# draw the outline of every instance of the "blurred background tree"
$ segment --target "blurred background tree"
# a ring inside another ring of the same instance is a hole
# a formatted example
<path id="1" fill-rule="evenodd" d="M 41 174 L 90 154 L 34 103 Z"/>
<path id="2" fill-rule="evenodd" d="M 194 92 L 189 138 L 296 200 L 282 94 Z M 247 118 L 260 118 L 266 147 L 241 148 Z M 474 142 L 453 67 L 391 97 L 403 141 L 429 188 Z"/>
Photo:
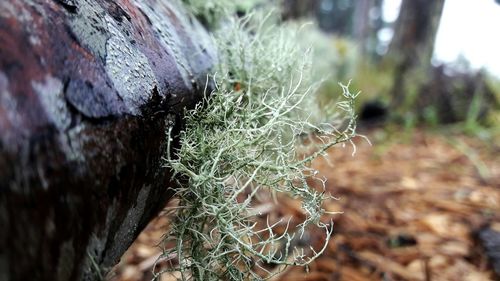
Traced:
<path id="1" fill-rule="evenodd" d="M 389 46 L 389 50 L 384 58 L 386 60 L 390 60 L 394 71 L 394 82 L 390 93 L 392 98 L 392 102 L 395 107 L 408 106 L 414 102 L 422 88 L 429 78 L 428 74 L 432 67 L 431 62 L 437 32 L 444 5 L 444 0 L 427 1 L 425 0 L 403 0 L 397 21 L 394 27 L 394 36 Z"/>
<path id="2" fill-rule="evenodd" d="M 384 5 L 398 6 L 395 1 L 381 0 L 362 0 L 358 1 L 340 0 L 284 0 L 283 15 L 284 19 L 315 18 L 318 26 L 322 31 L 333 36 L 330 40 L 338 55 L 336 63 L 332 70 L 335 74 L 331 79 L 338 81 L 345 81 L 352 78 L 355 86 L 364 92 L 365 103 L 364 108 L 375 109 L 383 113 L 388 112 L 393 120 L 411 125 L 420 122 L 435 124 L 442 123 L 464 122 L 468 124 L 491 123 L 488 117 L 492 109 L 497 110 L 499 105 L 498 90 L 494 88 L 496 78 L 482 71 L 471 71 L 466 60 L 462 58 L 462 63 L 456 62 L 453 67 L 433 62 L 436 39 L 444 7 L 445 1 L 405 0 L 400 1 L 398 17 L 395 21 L 388 19 L 384 12 Z M 341 56 L 354 48 L 356 56 Z"/>

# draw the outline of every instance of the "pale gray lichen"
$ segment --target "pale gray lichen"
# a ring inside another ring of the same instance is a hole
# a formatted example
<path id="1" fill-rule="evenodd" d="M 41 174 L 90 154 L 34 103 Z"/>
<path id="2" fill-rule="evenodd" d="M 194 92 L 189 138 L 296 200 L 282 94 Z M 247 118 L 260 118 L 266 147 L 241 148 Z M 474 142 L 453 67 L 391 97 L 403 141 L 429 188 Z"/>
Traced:
<path id="1" fill-rule="evenodd" d="M 167 13 L 171 13 L 178 20 L 182 19 L 187 16 L 183 15 L 175 14 L 179 9 L 174 7 L 181 4 L 176 1 L 171 1 L 174 3 L 169 3 L 169 1 L 154 3 L 147 3 L 139 1 L 135 4 L 143 10 L 147 15 L 153 27 L 161 38 L 161 41 L 163 45 L 175 59 L 176 62 L 179 67 L 179 71 L 186 85 L 191 85 L 194 76 L 188 61 L 187 57 L 183 54 L 181 49 L 186 46 L 181 46 L 182 41 L 171 21 L 166 18 L 161 17 L 154 9 L 163 9 Z"/>
<path id="2" fill-rule="evenodd" d="M 310 51 L 300 48 L 294 30 L 284 29 L 267 16 L 252 15 L 241 19 L 231 19 L 214 37 L 219 49 L 219 61 L 213 79 L 217 87 L 195 109 L 185 112 L 186 126 L 180 135 L 181 147 L 175 151 L 176 157 L 167 154 L 166 162 L 181 186 L 176 191 L 179 202 L 174 223 L 165 239 L 169 242 L 175 242 L 175 246 L 164 251 L 163 259 L 177 257 L 179 266 L 155 273 L 156 278 L 166 271 L 179 271 L 183 280 L 260 280 L 270 277 L 258 273 L 266 272 L 266 264 L 291 265 L 307 265 L 324 251 L 332 232 L 332 223 L 326 223 L 320 219 L 326 212 L 322 206 L 324 200 L 332 198 L 325 189 L 325 182 L 310 165 L 312 160 L 324 154 L 328 148 L 340 143 L 349 141 L 355 136 L 356 118 L 354 111 L 354 101 L 357 95 L 350 92 L 347 86 L 341 85 L 343 91 L 337 107 L 336 118 L 328 123 L 316 124 L 312 122 L 310 111 L 319 109 L 314 106 L 314 94 L 318 84 L 310 79 L 311 60 Z M 294 231 L 285 218 L 263 225 L 257 223 L 253 206 L 258 195 L 263 193 L 282 194 L 301 200 L 306 219 Z M 292 240 L 295 235 L 302 235 L 307 227 L 315 226 L 324 232 L 326 242 L 322 249 L 301 249 L 293 246 Z M 302 156 L 299 147 L 305 145 L 302 141 L 303 135 L 315 134 L 315 140 L 309 143 L 310 155 Z M 307 181 L 317 181 L 322 188 L 316 189 L 309 186 Z M 285 231 L 278 231 L 279 224 L 285 224 Z M 169 129 L 168 138 L 172 137 Z"/>
<path id="3" fill-rule="evenodd" d="M 106 56 L 106 43 L 110 35 L 103 31 L 106 30 L 106 23 L 104 19 L 106 12 L 99 4 L 97 1 L 91 0 L 83 0 L 78 3 L 79 7 L 79 14 L 70 18 L 68 24 L 72 31 L 83 45 L 91 51 L 94 56 L 99 57 L 104 60 Z"/>
<path id="4" fill-rule="evenodd" d="M 158 84 L 154 73 L 150 66 L 148 58 L 129 42 L 125 36 L 118 28 L 115 22 L 110 16 L 106 15 L 104 20 L 107 24 L 107 29 L 111 35 L 107 41 L 106 46 L 106 50 L 105 65 L 107 74 L 113 82 L 114 86 L 125 103 L 128 108 L 133 111 L 132 114 L 139 114 L 140 110 L 137 105 L 144 104 L 150 99 L 154 89 Z"/>
<path id="5" fill-rule="evenodd" d="M 63 90 L 64 86 L 60 79 L 55 78 L 50 75 L 46 75 L 44 81 L 40 82 L 36 81 L 31 81 L 32 89 L 36 92 L 42 106 L 45 111 L 47 116 L 50 120 L 60 131 L 64 131 L 70 126 L 71 122 L 71 114 L 66 103 Z"/>

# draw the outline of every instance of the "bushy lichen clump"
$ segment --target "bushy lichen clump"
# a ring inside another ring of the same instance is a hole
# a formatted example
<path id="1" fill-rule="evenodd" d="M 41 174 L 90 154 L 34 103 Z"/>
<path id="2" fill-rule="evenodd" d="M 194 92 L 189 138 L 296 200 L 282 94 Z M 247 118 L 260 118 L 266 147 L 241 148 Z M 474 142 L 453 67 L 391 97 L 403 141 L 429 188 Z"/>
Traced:
<path id="1" fill-rule="evenodd" d="M 333 145 L 350 140 L 355 134 L 355 118 L 353 105 L 356 95 L 349 92 L 348 87 L 342 85 L 343 93 L 336 120 L 325 124 L 313 124 L 310 112 L 318 110 L 314 105 L 314 92 L 319 84 L 310 80 L 310 50 L 302 50 L 296 42 L 295 31 L 278 26 L 270 18 L 253 16 L 228 21 L 214 36 L 219 52 L 219 62 L 213 77 L 216 87 L 196 108 L 186 113 L 186 126 L 180 136 L 181 145 L 175 156 L 166 158 L 167 166 L 173 170 L 182 187 L 176 190 L 180 202 L 172 228 L 165 239 L 169 241 L 176 241 L 176 247 L 165 250 L 164 257 L 178 257 L 178 267 L 170 270 L 181 272 L 183 280 L 260 280 L 266 278 L 256 273 L 258 268 L 265 269 L 265 264 L 270 263 L 285 265 L 306 265 L 324 250 L 318 249 L 309 252 L 292 247 L 291 242 L 294 230 L 288 227 L 284 233 L 275 232 L 275 224 L 270 223 L 263 227 L 256 224 L 252 205 L 255 196 L 261 192 L 283 193 L 301 200 L 307 218 L 298 227 L 297 235 L 301 235 L 305 227 L 314 225 L 323 230 L 328 241 L 332 232 L 331 224 L 326 224 L 319 219 L 326 212 L 322 207 L 322 201 L 330 197 L 325 191 L 310 188 L 305 181 L 316 177 L 316 172 L 308 164 Z M 305 158 L 300 156 L 298 150 L 303 134 L 315 133 L 314 152 Z"/>
<path id="2" fill-rule="evenodd" d="M 188 9 L 193 14 L 206 24 L 213 27 L 214 25 L 218 24 L 219 20 L 229 13 L 232 13 L 236 8 L 236 1 L 230 0 L 181 0 Z"/>
<path id="3" fill-rule="evenodd" d="M 214 29 L 218 26 L 221 21 L 226 18 L 228 14 L 233 14 L 237 11 L 246 12 L 254 7 L 258 5 L 267 4 L 271 4 L 275 1 L 263 0 L 235 0 L 181 0 L 189 11 L 206 25 L 210 28 Z"/>

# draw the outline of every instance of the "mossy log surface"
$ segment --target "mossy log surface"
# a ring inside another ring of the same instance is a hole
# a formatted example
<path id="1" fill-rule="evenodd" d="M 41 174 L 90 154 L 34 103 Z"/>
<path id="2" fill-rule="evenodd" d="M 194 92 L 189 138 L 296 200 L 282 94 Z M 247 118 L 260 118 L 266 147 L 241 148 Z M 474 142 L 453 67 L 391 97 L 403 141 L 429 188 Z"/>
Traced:
<path id="1" fill-rule="evenodd" d="M 0 280 L 98 280 L 113 266 L 142 229 L 170 197 L 168 172 L 163 169 L 161 159 L 167 146 L 165 133 L 169 126 L 179 131 L 183 109 L 201 99 L 207 73 L 215 60 L 215 53 L 207 32 L 198 22 L 187 15 L 180 4 L 175 1 L 135 0 L 8 0 L 0 3 Z"/>

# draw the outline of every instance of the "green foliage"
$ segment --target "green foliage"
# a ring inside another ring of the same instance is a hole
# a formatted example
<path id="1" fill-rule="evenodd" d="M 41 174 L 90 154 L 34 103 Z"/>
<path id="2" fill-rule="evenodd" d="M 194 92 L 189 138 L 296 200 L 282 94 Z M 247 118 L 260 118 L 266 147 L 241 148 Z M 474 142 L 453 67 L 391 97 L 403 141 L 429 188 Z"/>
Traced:
<path id="1" fill-rule="evenodd" d="M 175 153 L 177 157 L 166 156 L 166 166 L 172 169 L 180 187 L 176 192 L 180 202 L 174 223 L 165 239 L 176 243 L 175 247 L 165 250 L 163 257 L 177 256 L 179 262 L 178 267 L 170 270 L 180 272 L 183 280 L 260 280 L 266 278 L 257 274 L 256 269 L 265 269 L 266 264 L 291 265 L 307 265 L 324 251 L 332 232 L 332 224 L 322 222 L 321 216 L 327 212 L 322 208 L 322 202 L 332 197 L 324 190 L 325 182 L 310 165 L 313 159 L 324 154 L 329 147 L 349 140 L 355 135 L 356 119 L 354 111 L 354 100 L 357 95 L 350 92 L 347 86 L 342 85 L 342 101 L 338 102 L 335 117 L 331 122 L 315 124 L 311 111 L 317 110 L 314 94 L 319 84 L 311 79 L 311 51 L 302 49 L 297 42 L 297 30 L 278 26 L 272 17 L 254 15 L 239 19 L 231 19 L 214 35 L 219 51 L 219 62 L 212 77 L 217 88 L 195 108 L 186 112 L 186 126 L 180 135 L 181 146 Z M 261 192 L 273 194 L 281 193 L 301 200 L 306 219 L 295 229 L 284 219 L 263 226 L 256 223 L 253 202 Z M 322 249 L 298 249 L 293 246 L 292 240 L 295 235 L 302 235 L 307 227 L 313 226 L 324 231 L 326 242 Z M 309 156 L 301 157 L 303 134 L 316 134 L 316 141 L 310 143 L 307 148 L 314 150 Z M 314 189 L 306 183 L 311 180 L 319 183 L 324 188 Z M 284 222 L 287 226 L 285 232 L 278 232 L 275 227 Z"/>
<path id="2" fill-rule="evenodd" d="M 422 112 L 423 118 L 426 124 L 434 128 L 435 128 L 439 125 L 440 121 L 439 120 L 439 116 L 437 110 L 435 106 L 430 105 L 430 106 L 425 107 Z"/>
<path id="3" fill-rule="evenodd" d="M 489 116 L 487 122 L 498 132 L 500 132 L 500 78 L 492 76 L 493 75 L 488 75 L 486 80 L 487 84 L 488 87 L 492 90 L 494 99 L 491 103 L 493 108 L 493 109 Z"/>
<path id="4" fill-rule="evenodd" d="M 237 11 L 241 11 L 245 12 L 250 10 L 254 7 L 260 3 L 265 2 L 261 0 L 192 0 L 182 0 L 185 6 L 190 12 L 204 23 L 211 28 L 216 28 L 222 20 L 226 18 L 228 14 L 233 14 Z"/>
<path id="5" fill-rule="evenodd" d="M 229 0 L 181 0 L 184 4 L 191 12 L 194 15 L 207 25 L 212 27 L 219 23 L 220 20 L 226 15 L 233 12 L 236 8 L 235 1 Z"/>
<path id="6" fill-rule="evenodd" d="M 329 119 L 336 111 L 335 103 L 338 97 L 337 93 L 338 89 L 338 81 L 349 81 L 353 76 L 357 68 L 359 53 L 357 46 L 350 41 L 344 38 L 327 34 L 319 29 L 316 23 L 286 22 L 287 28 L 295 29 L 298 31 L 297 36 L 301 39 L 297 41 L 302 48 L 312 48 L 312 65 L 313 63 L 312 75 L 313 79 L 319 81 L 323 81 L 318 89 L 316 94 L 317 102 L 322 112 L 322 116 L 316 116 L 324 121 Z"/>
<path id="7" fill-rule="evenodd" d="M 483 102 L 482 101 L 482 96 L 478 94 L 474 94 L 473 97 L 469 107 L 467 111 L 464 123 L 464 131 L 467 132 L 472 133 L 476 131 L 481 128 L 480 119 L 481 106 Z"/>

